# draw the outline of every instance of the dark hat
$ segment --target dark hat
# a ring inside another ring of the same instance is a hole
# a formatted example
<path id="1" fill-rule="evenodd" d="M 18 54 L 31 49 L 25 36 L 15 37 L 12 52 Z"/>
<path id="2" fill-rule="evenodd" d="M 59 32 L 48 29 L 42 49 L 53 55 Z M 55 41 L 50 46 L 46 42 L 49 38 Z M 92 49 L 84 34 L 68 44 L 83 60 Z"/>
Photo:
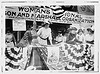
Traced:
<path id="1" fill-rule="evenodd" d="M 67 29 L 70 31 L 75 30 L 76 32 L 77 28 L 76 27 L 72 27 Z"/>
<path id="2" fill-rule="evenodd" d="M 92 33 L 94 31 L 90 28 L 87 28 L 87 31 Z"/>

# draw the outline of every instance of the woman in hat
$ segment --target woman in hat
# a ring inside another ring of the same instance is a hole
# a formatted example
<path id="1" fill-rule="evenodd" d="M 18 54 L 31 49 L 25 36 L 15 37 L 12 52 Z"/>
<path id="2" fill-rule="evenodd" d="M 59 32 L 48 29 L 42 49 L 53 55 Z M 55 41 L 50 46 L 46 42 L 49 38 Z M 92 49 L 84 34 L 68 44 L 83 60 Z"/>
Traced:
<path id="1" fill-rule="evenodd" d="M 51 45 L 52 45 L 52 41 L 51 28 L 49 28 L 50 22 L 49 21 L 45 21 L 43 25 L 42 24 L 43 27 L 39 29 L 38 33 L 37 31 L 38 39 L 39 44 L 43 45 L 47 45 L 47 37 L 49 40 Z"/>
<path id="2" fill-rule="evenodd" d="M 37 38 L 37 34 L 36 29 L 33 25 L 33 27 L 29 28 L 30 29 L 26 31 L 23 37 L 19 43 L 18 42 L 18 47 L 24 47 L 23 48 L 23 57 L 25 60 L 28 66 L 33 66 L 34 65 L 34 61 L 33 63 L 34 60 L 34 57 L 36 57 L 38 59 L 36 56 L 39 55 L 35 53 L 38 53 L 34 50 L 33 52 L 32 50 L 32 46 L 35 46 L 38 41 Z M 30 61 L 28 64 L 27 61 Z M 34 56 L 32 55 L 34 54 L 36 55 Z M 22 46 L 21 45 L 22 43 Z M 28 54 L 28 55 L 27 56 L 27 54 Z M 31 55 L 31 56 L 30 57 L 30 55 Z"/>
<path id="3" fill-rule="evenodd" d="M 37 35 L 35 27 L 30 27 L 32 28 L 28 28 L 30 29 L 26 31 L 23 37 L 19 43 L 18 46 L 20 44 L 25 45 L 22 47 L 27 47 L 25 46 L 29 45 L 33 44 L 32 45 L 36 42 L 37 38 Z"/>
<path id="4" fill-rule="evenodd" d="M 66 42 L 70 44 L 75 44 L 76 42 L 75 43 L 76 35 L 77 28 L 73 27 L 72 27 L 67 30 L 69 30 L 69 34 L 67 35 Z"/>

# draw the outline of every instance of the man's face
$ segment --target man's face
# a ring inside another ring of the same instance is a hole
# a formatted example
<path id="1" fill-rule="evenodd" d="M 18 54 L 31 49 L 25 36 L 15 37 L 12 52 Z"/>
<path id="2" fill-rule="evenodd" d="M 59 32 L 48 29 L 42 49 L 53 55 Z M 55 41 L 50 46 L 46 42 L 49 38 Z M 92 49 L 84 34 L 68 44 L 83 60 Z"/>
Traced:
<path id="1" fill-rule="evenodd" d="M 74 30 L 71 31 L 72 34 L 76 34 L 76 31 Z"/>
<path id="2" fill-rule="evenodd" d="M 51 25 L 47 24 L 45 26 L 46 28 L 50 28 L 48 27 Z"/>
<path id="3" fill-rule="evenodd" d="M 62 36 L 62 33 L 60 33 L 57 35 Z"/>

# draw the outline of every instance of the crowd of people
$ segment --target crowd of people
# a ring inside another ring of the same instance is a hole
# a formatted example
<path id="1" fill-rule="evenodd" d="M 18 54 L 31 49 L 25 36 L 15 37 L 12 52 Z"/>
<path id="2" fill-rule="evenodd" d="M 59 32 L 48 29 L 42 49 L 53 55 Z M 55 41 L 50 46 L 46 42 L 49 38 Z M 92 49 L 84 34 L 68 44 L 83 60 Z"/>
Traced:
<path id="1" fill-rule="evenodd" d="M 94 44 L 94 31 L 90 28 L 85 29 L 87 30 L 80 29 L 76 30 L 78 29 L 74 27 L 72 27 L 68 29 L 69 33 L 66 34 L 65 32 L 65 36 L 64 34 L 63 36 L 61 32 L 58 32 L 58 35 L 55 39 L 56 43 L 64 42 L 67 43 L 76 44 L 87 43 Z"/>
<path id="2" fill-rule="evenodd" d="M 94 31 L 90 28 L 85 29 L 87 30 L 83 29 L 77 29 L 76 27 L 72 27 L 68 28 L 68 33 L 66 33 L 63 35 L 61 31 L 58 31 L 58 35 L 57 35 L 55 39 L 54 37 L 54 44 L 53 43 L 52 35 L 52 31 L 50 27 L 49 27 L 51 23 L 49 22 L 51 21 L 46 21 L 41 25 L 43 26 L 40 26 L 36 29 L 35 27 L 31 27 L 30 29 L 26 31 L 23 37 L 19 43 L 17 44 L 16 45 L 16 40 L 14 36 L 14 35 L 9 32 L 6 33 L 6 38 L 5 36 L 6 40 L 5 38 L 6 44 L 6 48 L 9 47 L 7 48 L 12 47 L 10 48 L 19 47 L 17 48 L 22 47 L 31 46 L 29 45 L 36 46 L 34 45 L 39 44 L 44 46 L 48 45 L 48 40 L 49 42 L 49 43 L 52 47 L 52 45 L 61 43 L 66 43 L 74 45 L 85 44 L 89 44 L 91 45 L 92 44 L 93 46 L 94 42 Z M 93 54 L 94 50 L 95 49 L 91 49 L 92 58 L 94 56 Z M 34 55 L 38 57 L 37 59 L 39 60 L 37 62 L 41 63 L 39 61 L 40 59 L 37 54 Z M 14 50 L 16 53 L 16 54 L 20 52 L 22 51 L 18 51 L 18 52 Z M 8 57 L 11 61 L 12 59 Z M 37 53 L 38 52 L 33 51 L 36 53 Z M 5 53 L 5 55 L 7 51 L 8 52 L 7 50 Z M 29 53 L 31 51 L 30 49 Z M 27 52 L 26 50 L 25 54 Z M 34 61 L 34 60 L 35 59 L 31 60 Z M 8 61 L 7 65 L 9 63 Z M 33 63 L 32 61 L 31 63 Z"/>
<path id="3" fill-rule="evenodd" d="M 85 29 L 87 30 L 83 29 L 78 29 L 75 27 L 71 27 L 67 29 L 68 31 L 68 33 L 65 33 L 63 36 L 62 31 L 58 31 L 57 34 L 59 34 L 55 37 L 57 38 L 52 39 L 52 31 L 50 27 L 48 26 L 50 26 L 50 22 L 49 21 L 45 21 L 42 25 L 43 26 L 38 26 L 38 28 L 37 29 L 33 27 L 32 27 L 28 30 L 26 31 L 23 37 L 20 41 L 19 43 L 23 42 L 22 45 L 24 42 L 24 47 L 26 42 L 26 44 L 29 44 L 31 45 L 33 43 L 34 45 L 35 41 L 37 44 L 37 42 L 42 45 L 48 45 L 48 42 L 47 42 L 49 39 L 50 45 L 52 45 L 54 41 L 54 44 L 63 42 L 68 43 L 76 44 L 79 43 L 86 43 L 84 42 L 88 43 L 92 43 L 93 45 L 94 41 L 94 31 L 90 28 Z M 6 34 L 6 43 L 13 42 L 15 46 L 16 43 L 16 40 L 13 34 L 8 31 Z M 20 43 L 19 47 L 21 45 Z"/>

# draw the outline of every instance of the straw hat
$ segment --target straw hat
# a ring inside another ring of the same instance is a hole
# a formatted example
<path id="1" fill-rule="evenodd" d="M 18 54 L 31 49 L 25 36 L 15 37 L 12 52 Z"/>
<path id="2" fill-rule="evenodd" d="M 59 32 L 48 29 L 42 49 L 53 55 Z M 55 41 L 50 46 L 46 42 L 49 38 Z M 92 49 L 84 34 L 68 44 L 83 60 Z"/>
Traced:
<path id="1" fill-rule="evenodd" d="M 50 22 L 47 18 L 46 20 L 45 18 L 44 23 L 46 23 L 50 24 Z"/>
<path id="2" fill-rule="evenodd" d="M 49 21 L 51 20 L 45 19 L 42 25 L 43 26 L 53 24 Z"/>

